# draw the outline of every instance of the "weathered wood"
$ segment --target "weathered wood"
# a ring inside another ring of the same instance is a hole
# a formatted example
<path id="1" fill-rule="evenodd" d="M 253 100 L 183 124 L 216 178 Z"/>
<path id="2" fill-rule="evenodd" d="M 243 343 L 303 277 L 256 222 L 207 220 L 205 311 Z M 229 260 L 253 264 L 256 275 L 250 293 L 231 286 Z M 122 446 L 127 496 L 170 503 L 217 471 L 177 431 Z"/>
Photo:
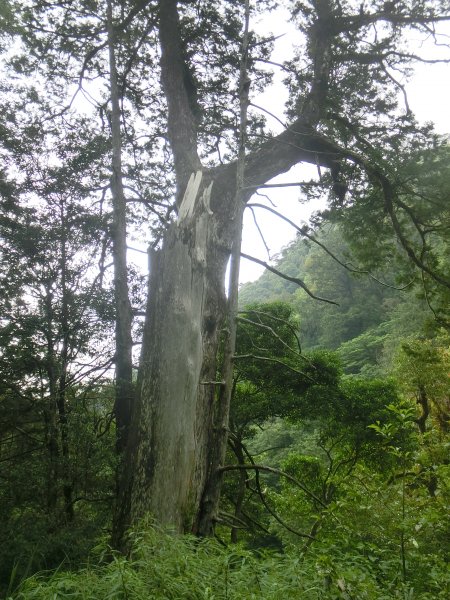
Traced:
<path id="1" fill-rule="evenodd" d="M 178 222 L 172 224 L 165 236 L 162 248 L 153 259 L 146 328 L 143 345 L 136 412 L 133 417 L 130 442 L 125 460 L 124 477 L 113 542 L 118 544 L 127 526 L 150 514 L 162 525 L 169 525 L 179 531 L 196 531 L 199 508 L 210 461 L 211 436 L 214 432 L 214 417 L 218 386 L 213 383 L 216 379 L 220 332 L 226 312 L 225 274 L 230 251 L 230 239 L 235 235 L 236 223 L 231 217 L 224 228 L 223 217 L 204 209 L 211 204 L 210 194 L 214 192 L 214 182 L 207 178 L 197 185 L 201 176 L 193 173 L 181 205 Z"/>
<path id="2" fill-rule="evenodd" d="M 212 533 L 227 437 L 230 374 L 234 350 L 234 332 L 230 331 L 225 349 L 221 349 L 221 330 L 232 321 L 224 287 L 226 267 L 233 249 L 238 261 L 242 211 L 251 194 L 251 187 L 263 183 L 303 160 L 316 164 L 331 165 L 340 155 L 340 149 L 314 131 L 321 114 L 314 105 L 321 93 L 312 93 L 304 113 L 289 129 L 261 146 L 259 150 L 246 156 L 242 134 L 239 160 L 211 170 L 201 166 L 197 146 L 197 123 L 191 109 L 183 75 L 185 69 L 176 0 L 159 0 L 159 25 L 161 49 L 161 75 L 168 106 L 168 134 L 176 171 L 178 219 L 166 232 L 161 251 L 154 258 L 137 396 L 114 527 L 113 544 L 121 548 L 124 531 L 150 513 L 160 525 L 168 525 L 180 532 L 190 531 L 204 535 Z M 328 72 L 327 38 L 323 43 L 316 70 L 321 90 Z M 241 64 L 241 122 L 244 127 L 249 80 Z M 218 356 L 226 355 L 225 368 L 219 373 Z"/>

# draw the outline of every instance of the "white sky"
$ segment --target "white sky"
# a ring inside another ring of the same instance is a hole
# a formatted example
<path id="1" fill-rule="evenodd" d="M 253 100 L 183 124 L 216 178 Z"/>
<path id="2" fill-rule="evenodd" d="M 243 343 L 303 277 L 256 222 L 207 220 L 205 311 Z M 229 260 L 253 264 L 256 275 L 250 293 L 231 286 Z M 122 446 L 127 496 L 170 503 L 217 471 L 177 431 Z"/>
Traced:
<path id="1" fill-rule="evenodd" d="M 410 108 L 421 123 L 431 121 L 435 123 L 436 131 L 440 133 L 450 133 L 449 111 L 450 103 L 450 64 L 430 64 L 417 64 L 413 78 L 407 83 L 406 87 Z M 285 34 L 276 41 L 272 61 L 281 62 L 289 57 L 299 35 L 289 23 L 286 11 L 280 9 L 275 13 L 271 13 L 269 20 L 254 25 L 259 32 L 262 28 L 275 35 Z M 299 225 L 308 221 L 312 212 L 321 208 L 320 204 L 312 206 L 298 203 L 299 193 L 297 188 L 280 188 L 260 191 L 267 194 L 278 210 Z M 258 222 L 272 257 L 295 238 L 296 232 L 290 225 L 264 210 L 258 209 Z M 247 210 L 244 217 L 243 252 L 267 261 L 267 251 L 256 228 L 251 211 Z M 277 75 L 273 87 L 253 101 L 283 119 L 283 108 L 286 94 L 279 75 Z M 316 173 L 316 169 L 309 165 L 295 167 L 288 173 L 276 178 L 273 182 L 292 182 L 313 177 Z M 257 279 L 263 272 L 264 268 L 243 258 L 240 269 L 240 283 Z M 425 46 L 412 38 L 410 48 L 415 52 L 432 59 L 442 55 L 442 48 L 435 48 L 431 42 Z M 268 123 L 277 131 L 277 123 L 268 116 Z M 265 203 L 261 197 L 254 197 L 254 201 Z M 446 32 L 450 31 L 450 27 L 446 25 Z M 282 131 L 279 124 L 278 131 Z"/>

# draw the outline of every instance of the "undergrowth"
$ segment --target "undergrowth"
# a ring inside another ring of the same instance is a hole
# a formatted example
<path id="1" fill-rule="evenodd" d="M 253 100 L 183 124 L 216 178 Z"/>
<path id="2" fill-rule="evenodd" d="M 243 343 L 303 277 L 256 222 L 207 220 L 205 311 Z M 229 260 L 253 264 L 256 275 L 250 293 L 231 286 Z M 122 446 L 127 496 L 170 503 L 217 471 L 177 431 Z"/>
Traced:
<path id="1" fill-rule="evenodd" d="M 60 570 L 39 573 L 24 581 L 17 590 L 8 593 L 7 600 L 222 600 L 248 599 L 287 600 L 294 599 L 317 600 L 359 600 L 410 599 L 433 600 L 446 598 L 446 594 L 415 594 L 413 589 L 407 588 L 398 583 L 387 585 L 387 581 L 379 582 L 366 566 L 355 563 L 340 564 L 331 557 L 311 557 L 302 561 L 298 556 L 251 552 L 241 548 L 227 548 L 212 540 L 201 540 L 188 536 L 175 536 L 152 528 L 133 536 L 133 551 L 129 559 L 116 554 L 105 563 L 106 550 L 96 561 L 75 572 Z"/>

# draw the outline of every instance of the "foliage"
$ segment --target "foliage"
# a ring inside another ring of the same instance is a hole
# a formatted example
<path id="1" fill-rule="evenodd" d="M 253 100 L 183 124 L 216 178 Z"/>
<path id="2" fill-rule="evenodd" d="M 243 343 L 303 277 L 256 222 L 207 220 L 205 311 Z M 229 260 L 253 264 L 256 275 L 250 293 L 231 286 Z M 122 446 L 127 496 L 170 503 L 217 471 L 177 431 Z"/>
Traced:
<path id="1" fill-rule="evenodd" d="M 397 360 L 396 380 L 367 379 L 343 376 L 330 352 L 293 356 L 291 343 L 297 341 L 291 325 L 296 322 L 292 308 L 285 303 L 247 306 L 238 339 L 249 354 L 243 353 L 236 372 L 237 382 L 232 407 L 232 433 L 228 463 L 246 465 L 245 469 L 227 475 L 221 507 L 224 511 L 219 536 L 226 533 L 225 523 L 233 529 L 232 541 L 238 539 L 237 531 L 245 522 L 249 530 L 239 532 L 239 538 L 252 548 L 273 547 L 300 553 L 303 565 L 315 562 L 331 580 L 323 585 L 326 598 L 355 593 L 359 597 L 394 597 L 409 594 L 413 597 L 446 597 L 445 557 L 449 550 L 445 534 L 448 528 L 446 509 L 449 479 L 445 425 L 441 425 L 443 400 L 446 396 L 448 366 L 444 340 L 405 342 L 402 357 Z M 426 390 L 430 403 L 426 435 L 420 434 L 421 405 L 416 408 L 415 395 L 420 385 Z M 309 359 L 317 370 L 311 379 L 289 372 L 288 366 L 297 365 L 299 360 L 303 370 Z M 266 363 L 269 357 L 284 361 L 275 368 L 283 373 L 281 380 Z M 439 543 L 432 540 L 434 527 Z"/>
<path id="2" fill-rule="evenodd" d="M 105 220 L 91 204 L 90 187 L 98 183 L 98 161 L 105 149 L 101 139 L 86 139 L 85 122 L 80 118 L 77 133 L 70 132 L 63 147 L 55 141 L 51 151 L 40 148 L 44 135 L 40 127 L 13 148 L 2 140 L 8 175 L 18 169 L 22 174 L 11 193 L 2 197 L 0 203 L 0 280 L 2 287 L 0 302 L 0 477 L 1 524 L 0 584 L 2 588 L 13 570 L 17 579 L 35 569 L 56 567 L 64 558 L 80 561 L 107 523 L 112 500 L 115 459 L 112 454 L 111 399 L 112 391 L 104 374 L 111 365 L 110 333 L 113 316 L 106 276 L 98 277 L 97 263 L 101 261 Z M 16 134 L 20 137 L 21 123 Z"/>
<path id="3" fill-rule="evenodd" d="M 299 397 L 311 388 L 335 385 L 339 374 L 339 367 L 331 355 L 324 352 L 306 354 L 302 353 L 298 332 L 298 319 L 294 312 L 293 307 L 286 303 L 278 301 L 264 304 L 256 303 L 246 306 L 238 317 L 237 346 L 234 372 L 236 401 L 232 404 L 232 420 L 243 425 L 246 419 L 246 411 L 254 425 L 275 416 L 286 416 L 295 410 Z"/>
<path id="4" fill-rule="evenodd" d="M 445 580 L 436 581 L 429 591 L 421 590 L 390 580 L 389 567 L 392 561 L 367 543 L 351 556 L 338 544 L 329 543 L 315 553 L 302 558 L 296 552 L 283 555 L 271 553 L 254 553 L 239 547 L 225 548 L 212 540 L 199 540 L 188 536 L 178 537 L 149 527 L 133 535 L 133 551 L 130 559 L 115 555 L 110 563 L 97 566 L 93 563 L 77 573 L 60 570 L 53 574 L 38 574 L 26 581 L 8 600 L 41 600 L 71 598 L 75 600 L 142 599 L 166 600 L 193 599 L 255 599 L 259 598 L 324 600 L 358 598 L 369 600 L 399 600 L 407 597 L 419 600 L 445 599 Z M 438 561 L 426 563 L 432 580 L 443 566 Z"/>
<path id="5" fill-rule="evenodd" d="M 246 136 L 248 185 L 260 184 L 302 160 L 318 165 L 319 179 L 304 186 L 308 198 L 328 193 L 328 209 L 316 217 L 317 229 L 300 228 L 300 241 L 281 254 L 279 269 L 304 281 L 303 292 L 267 273 L 252 289 L 244 285 L 241 300 L 290 300 L 249 306 L 240 315 L 231 412 L 229 465 L 233 476 L 227 476 L 219 532 L 248 525 L 245 541 L 254 547 L 270 543 L 288 552 L 283 556 L 222 548 L 213 542 L 178 538 L 150 529 L 136 536 L 131 559 L 115 555 L 109 564 L 29 579 L 15 597 L 96 597 L 444 598 L 448 486 L 448 338 L 437 326 L 427 328 L 424 306 L 431 310 L 439 327 L 447 327 L 449 244 L 449 144 L 415 122 L 407 104 L 403 114 L 396 95 L 403 87 L 391 73 L 408 76 L 412 55 L 404 49 L 408 31 L 426 38 L 449 9 L 442 0 L 356 3 L 316 1 L 288 3 L 300 42 L 292 60 L 284 64 L 288 125 L 275 138 L 256 104 L 250 106 Z M 0 150 L 2 161 L 0 184 L 1 295 L 0 300 L 0 497 L 2 508 L 1 579 L 15 583 L 33 570 L 54 567 L 65 557 L 76 570 L 92 545 L 108 530 L 115 491 L 110 368 L 113 357 L 110 340 L 114 318 L 107 267 L 113 226 L 110 186 L 111 132 L 105 4 L 84 0 L 65 3 L 36 1 L 0 4 L 2 69 L 10 80 L 0 87 Z M 173 97 L 163 95 L 158 30 L 163 3 L 126 1 L 112 4 L 114 49 L 117 61 L 129 237 L 149 241 L 154 249 L 171 223 L 176 201 L 199 162 L 221 201 L 210 207 L 218 230 L 225 229 L 228 197 L 232 198 L 236 151 L 242 1 L 173 2 L 176 25 L 172 48 L 180 53 L 166 70 L 175 81 Z M 270 79 L 272 37 L 251 32 L 248 65 L 252 94 L 264 90 Z M 145 305 L 141 276 L 132 281 L 137 312 Z M 340 303 L 311 305 L 305 289 Z M 257 2 L 255 14 L 279 6 L 277 1 Z M 216 327 L 215 314 L 208 318 L 203 336 Z M 346 373 L 360 378 L 344 377 L 337 357 L 328 350 L 338 350 Z M 180 98 L 187 100 L 186 110 L 171 110 Z M 214 371 L 217 357 L 201 351 Z M 202 270 L 216 272 L 205 254 Z M 224 239 L 219 252 L 228 252 L 232 239 Z M 210 457 L 215 453 L 205 446 L 198 454 Z M 267 475 L 254 462 L 263 459 Z"/>
<path id="6" fill-rule="evenodd" d="M 241 303 L 259 298 L 281 299 L 291 305 L 300 322 L 299 342 L 305 351 L 317 348 L 338 350 L 345 373 L 371 377 L 380 377 L 391 370 L 402 339 L 417 336 L 417 331 L 422 331 L 423 339 L 439 336 L 439 327 L 445 331 L 441 318 L 435 319 L 422 292 L 413 286 L 401 290 L 387 287 L 382 282 L 392 286 L 398 273 L 397 267 L 393 263 L 371 273 L 379 280 L 372 279 L 361 266 L 362 273 L 348 271 L 316 244 L 311 244 L 300 237 L 284 251 L 276 265 L 277 269 L 294 277 L 301 277 L 312 291 L 338 302 L 338 307 L 312 301 L 303 290 L 296 289 L 295 284 L 281 280 L 272 273 L 266 271 L 257 282 L 246 284 L 241 289 Z M 355 271 L 359 268 L 348 244 L 344 241 L 341 225 L 323 226 L 314 232 L 314 236 L 325 248 L 332 248 L 336 257 Z M 442 302 L 445 296 L 440 296 Z"/>
<path id="7" fill-rule="evenodd" d="M 40 575 L 26 582 L 15 596 L 17 600 L 66 597 L 102 600 L 109 598 L 181 599 L 242 598 L 295 598 L 307 588 L 297 563 L 292 564 L 280 557 L 269 557 L 259 559 L 247 551 L 240 549 L 227 550 L 211 540 L 200 541 L 194 538 L 173 536 L 151 529 L 134 536 L 134 546 L 131 559 L 127 560 L 117 555 L 110 564 L 99 568 L 91 567 L 77 574 L 57 573 L 48 580 Z"/>
<path id="8" fill-rule="evenodd" d="M 49 467 L 51 463 L 45 443 L 45 439 L 38 413 L 27 411 L 27 422 L 21 417 L 17 427 L 17 434 L 12 427 L 8 439 L 3 438 L 0 466 L 1 481 L 0 490 L 1 519 L 0 546 L 0 591 L 12 580 L 15 586 L 24 577 L 35 571 L 55 568 L 63 562 L 68 565 L 77 565 L 85 559 L 91 549 L 110 527 L 111 511 L 114 495 L 114 484 L 117 459 L 114 452 L 115 432 L 111 424 L 112 388 L 100 388 L 94 389 L 78 389 L 76 394 L 70 398 L 70 411 L 68 417 L 70 464 L 70 480 L 72 487 L 72 503 L 73 515 L 69 518 L 61 496 L 56 506 L 49 505 Z"/>
<path id="9" fill-rule="evenodd" d="M 386 315 L 385 303 L 393 297 L 401 300 L 402 295 L 382 286 L 364 274 L 355 274 L 338 265 L 333 258 L 325 253 L 322 247 L 306 241 L 300 235 L 297 240 L 285 250 L 276 265 L 280 271 L 289 275 L 302 278 L 313 292 L 337 302 L 339 306 L 333 306 L 313 301 L 292 283 L 284 282 L 269 272 L 264 273 L 257 282 L 244 285 L 240 294 L 241 302 L 250 301 L 257 297 L 268 298 L 276 297 L 292 304 L 299 315 L 300 321 L 301 342 L 305 349 L 317 347 L 334 349 L 348 340 L 352 340 L 372 327 L 379 325 Z M 318 228 L 314 233 L 314 237 L 327 248 L 333 248 L 334 255 L 354 269 L 348 246 L 344 243 L 339 226 Z M 385 273 L 379 277 L 390 277 L 391 273 Z M 284 288 L 280 294 L 279 286 Z"/>
<path id="10" fill-rule="evenodd" d="M 319 560 L 335 578 L 338 573 L 351 572 L 358 565 L 363 568 L 365 581 L 364 593 L 369 594 L 374 581 L 384 582 L 379 597 L 396 597 L 397 592 L 409 590 L 412 598 L 445 597 L 450 583 L 445 565 L 450 551 L 447 534 L 449 525 L 447 512 L 449 473 L 445 457 L 437 455 L 429 440 L 420 436 L 414 423 L 415 411 L 413 405 L 404 404 L 387 407 L 391 417 L 382 425 L 378 423 L 370 426 L 380 434 L 381 450 L 392 456 L 392 460 L 383 464 L 383 469 L 373 470 L 373 460 L 339 468 L 339 458 L 328 454 L 328 462 L 311 455 L 291 454 L 284 463 L 284 468 L 297 477 L 318 495 L 326 492 L 330 501 L 326 509 L 321 507 L 289 480 L 285 480 L 280 490 L 270 494 L 279 516 L 291 526 L 302 524 L 302 530 L 314 534 L 315 539 L 299 538 L 275 522 L 271 525 L 287 546 L 303 553 L 304 561 Z M 435 479 L 430 487 L 430 475 Z M 430 458 L 434 465 L 430 471 Z M 341 571 L 335 569 L 340 562 Z"/>

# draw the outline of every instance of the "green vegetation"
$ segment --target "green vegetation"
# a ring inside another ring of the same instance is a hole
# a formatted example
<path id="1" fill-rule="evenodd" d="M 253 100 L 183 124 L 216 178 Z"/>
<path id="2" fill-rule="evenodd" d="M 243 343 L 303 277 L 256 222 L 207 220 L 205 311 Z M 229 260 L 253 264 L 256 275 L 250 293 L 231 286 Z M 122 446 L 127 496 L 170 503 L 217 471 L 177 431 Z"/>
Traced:
<path id="1" fill-rule="evenodd" d="M 0 234 L 0 596 L 9 600 L 289 599 L 332 600 L 446 600 L 450 595 L 450 318 L 450 140 L 414 120 L 404 87 L 415 61 L 450 63 L 445 37 L 450 17 L 448 1 L 257 0 L 0 0 Z M 269 202 L 274 178 L 303 163 L 315 167 L 315 179 L 281 184 L 299 190 L 300 202 L 327 197 L 327 206 L 306 225 L 291 223 L 299 235 L 257 282 L 242 286 L 236 311 L 243 210 L 268 210 L 274 219 L 283 218 Z M 271 53 L 281 36 L 265 31 L 272 14 L 287 14 L 298 45 L 282 64 Z M 285 90 L 285 113 L 277 115 L 257 99 L 274 78 Z"/>
<path id="2" fill-rule="evenodd" d="M 428 592 L 415 590 L 412 584 L 391 579 L 396 559 L 361 540 L 357 544 L 357 552 L 348 549 L 355 541 L 345 536 L 345 530 L 338 523 L 336 541 L 324 543 L 319 551 L 311 551 L 306 558 L 297 551 L 288 551 L 282 555 L 264 550 L 255 553 L 238 546 L 227 548 L 212 540 L 201 540 L 187 536 L 181 537 L 159 531 L 147 526 L 144 532 L 133 534 L 133 549 L 129 559 L 116 555 L 100 566 L 89 565 L 74 573 L 61 569 L 52 574 L 42 573 L 29 578 L 12 597 L 16 600 L 41 600 L 70 598 L 74 600 L 120 600 L 239 599 L 269 598 L 276 600 L 293 599 L 323 600 L 333 598 L 352 598 L 378 600 L 413 598 L 427 600 L 447 598 L 446 582 L 442 579 L 443 565 L 437 560 L 422 563 L 419 574 L 427 580 Z M 359 516 L 362 520 L 368 513 L 364 506 Z"/>
<path id="3" fill-rule="evenodd" d="M 313 287 L 319 282 L 347 301 L 336 307 L 307 302 L 301 291 L 285 289 L 281 301 L 248 304 L 239 311 L 229 445 L 216 532 L 218 541 L 176 536 L 147 525 L 132 535 L 132 551 L 128 559 L 108 549 L 115 484 L 115 434 L 111 416 L 113 390 L 107 383 L 70 383 L 66 387 L 67 456 L 59 452 L 54 459 L 45 417 L 52 405 L 42 399 L 32 404 L 33 389 L 47 384 L 48 355 L 30 352 L 47 325 L 45 303 L 37 304 L 29 328 L 15 327 L 22 343 L 5 348 L 4 364 L 2 461 L 15 467 L 1 473 L 0 494 L 2 509 L 1 580 L 4 593 L 15 600 L 58 598 L 318 598 L 418 599 L 447 598 L 448 590 L 450 467 L 448 456 L 450 355 L 448 333 L 432 318 L 414 287 L 399 292 L 336 267 L 332 259 L 320 256 L 315 247 L 298 241 L 280 258 L 279 270 L 301 265 L 303 278 Z M 244 286 L 243 299 L 260 294 L 263 285 L 269 297 L 271 276 L 266 273 L 257 283 Z M 318 232 L 323 244 L 340 239 L 336 225 L 326 234 Z M 69 512 L 63 486 L 70 483 L 72 503 Z M 69 456 L 70 479 L 63 473 Z M 26 372 L 27 387 L 19 379 Z M 341 241 L 342 255 L 348 251 Z"/>
<path id="4" fill-rule="evenodd" d="M 248 304 L 239 311 L 229 445 L 216 531 L 218 542 L 165 533 L 148 524 L 132 535 L 132 551 L 128 558 L 110 552 L 108 544 L 114 495 L 115 435 L 111 420 L 112 388 L 106 384 L 67 385 L 66 394 L 72 512 L 68 513 L 64 493 L 64 455 L 59 454 L 54 465 L 50 448 L 46 450 L 47 426 L 41 415 L 42 400 L 35 405 L 18 393 L 21 371 L 16 367 L 16 389 L 6 385 L 2 396 L 4 437 L 10 431 L 8 450 L 3 444 L 3 461 L 16 468 L 4 472 L 0 485 L 2 512 L 1 577 L 4 593 L 15 600 L 58 598 L 294 598 L 443 599 L 448 595 L 450 468 L 448 457 L 450 355 L 446 330 L 431 319 L 414 287 L 400 292 L 336 268 L 330 258 L 319 257 L 314 247 L 298 241 L 281 258 L 278 269 L 293 268 L 299 252 L 303 278 L 312 286 L 318 281 L 344 298 L 350 289 L 352 302 L 335 308 L 308 302 L 297 289 L 282 292 L 283 301 Z M 26 363 L 30 352 L 24 343 L 20 355 L 10 346 L 9 357 L 29 370 L 27 395 L 40 378 L 39 362 Z M 244 286 L 243 299 L 260 294 L 263 285 L 269 295 L 271 277 L 266 274 L 257 283 Z M 19 329 L 24 339 L 36 340 L 41 321 L 35 318 L 35 329 Z M 323 244 L 339 237 L 336 225 L 326 234 L 318 233 Z M 58 492 L 56 505 L 52 503 L 55 472 Z"/>
<path id="5" fill-rule="evenodd" d="M 89 599 L 194 598 L 311 598 L 424 599 L 447 598 L 450 582 L 447 571 L 450 487 L 450 466 L 448 460 L 448 387 L 445 378 L 450 365 L 445 335 L 427 340 L 401 342 L 388 380 L 343 375 L 337 354 L 321 350 L 299 353 L 298 319 L 292 304 L 278 302 L 249 305 L 240 313 L 229 453 L 217 529 L 218 542 L 164 532 L 147 523 L 130 535 L 132 549 L 129 558 L 113 553 L 108 546 L 114 479 L 114 431 L 107 426 L 109 389 L 90 390 L 97 414 L 91 416 L 75 398 L 70 416 L 70 452 L 77 470 L 73 471 L 76 497 L 73 519 L 69 522 L 62 502 L 59 512 L 50 512 L 42 496 L 46 478 L 45 461 L 32 455 L 16 458 L 14 477 L 0 487 L 4 512 L 2 578 L 6 597 L 16 600 L 59 598 Z M 372 354 L 366 353 L 364 360 L 369 365 Z M 57 568 L 54 574 L 42 569 Z"/>

